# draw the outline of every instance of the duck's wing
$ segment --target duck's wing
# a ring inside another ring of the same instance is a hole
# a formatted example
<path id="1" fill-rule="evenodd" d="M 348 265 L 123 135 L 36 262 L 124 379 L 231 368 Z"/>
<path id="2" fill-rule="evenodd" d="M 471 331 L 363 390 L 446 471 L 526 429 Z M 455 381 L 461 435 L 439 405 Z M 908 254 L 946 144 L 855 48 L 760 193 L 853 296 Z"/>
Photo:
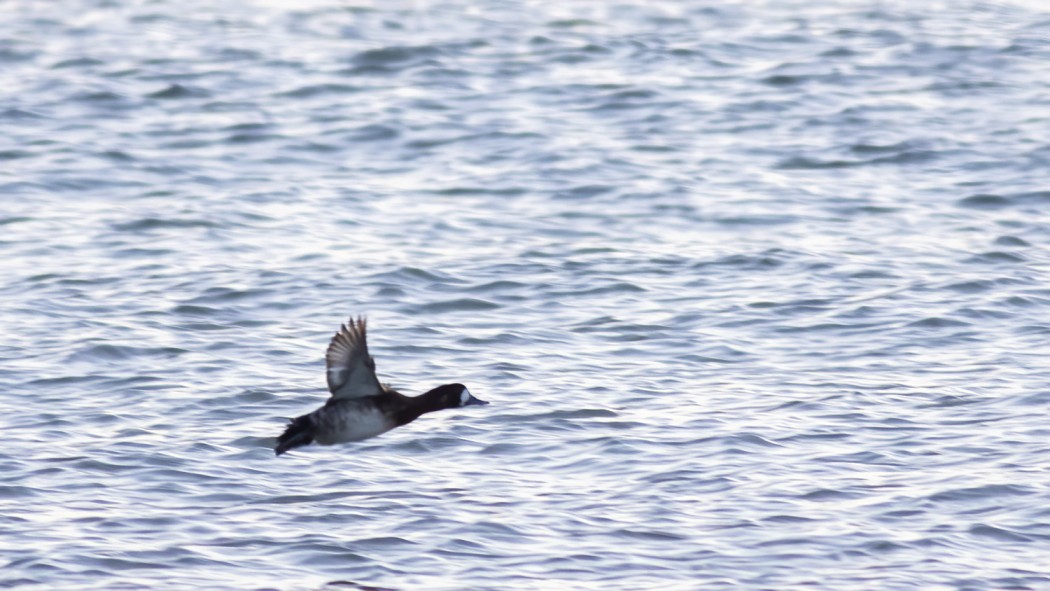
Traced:
<path id="1" fill-rule="evenodd" d="M 334 399 L 351 399 L 381 394 L 383 389 L 375 373 L 375 363 L 367 351 L 365 318 L 351 319 L 347 325 L 342 325 L 331 341 L 326 354 L 327 379 L 328 387 Z"/>

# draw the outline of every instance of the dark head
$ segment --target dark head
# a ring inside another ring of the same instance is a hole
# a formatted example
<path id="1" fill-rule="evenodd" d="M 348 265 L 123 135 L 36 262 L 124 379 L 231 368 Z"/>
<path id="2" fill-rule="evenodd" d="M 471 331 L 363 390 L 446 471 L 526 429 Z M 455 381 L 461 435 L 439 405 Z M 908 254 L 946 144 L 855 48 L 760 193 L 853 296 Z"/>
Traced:
<path id="1" fill-rule="evenodd" d="M 474 397 L 464 385 L 457 383 L 439 386 L 428 392 L 425 396 L 439 398 L 441 408 L 455 408 L 474 405 L 485 405 L 490 403 Z"/>

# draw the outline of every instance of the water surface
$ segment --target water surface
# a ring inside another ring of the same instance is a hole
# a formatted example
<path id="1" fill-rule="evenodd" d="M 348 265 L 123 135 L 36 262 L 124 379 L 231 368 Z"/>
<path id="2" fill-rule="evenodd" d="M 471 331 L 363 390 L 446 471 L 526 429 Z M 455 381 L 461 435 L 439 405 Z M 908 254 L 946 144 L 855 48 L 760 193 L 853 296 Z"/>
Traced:
<path id="1" fill-rule="evenodd" d="M 48 589 L 334 589 L 366 584 L 394 589 L 828 589 L 1032 590 L 1050 588 L 1050 493 L 1048 447 L 1050 128 L 1050 15 L 1040 3 L 851 1 L 667 2 L 251 2 L 15 2 L 0 10 L 0 357 L 0 562 L 0 586 Z M 408 394 L 459 380 L 492 406 L 439 413 L 368 442 L 273 456 L 272 445 L 284 422 L 325 400 L 322 355 L 332 332 L 351 314 L 367 314 L 380 377 Z"/>

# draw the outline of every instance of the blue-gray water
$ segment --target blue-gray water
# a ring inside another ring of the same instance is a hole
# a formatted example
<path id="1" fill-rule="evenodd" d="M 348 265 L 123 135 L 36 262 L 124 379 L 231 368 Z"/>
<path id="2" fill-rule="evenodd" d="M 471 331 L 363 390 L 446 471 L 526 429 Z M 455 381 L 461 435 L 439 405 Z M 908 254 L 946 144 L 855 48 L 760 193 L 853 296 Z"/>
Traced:
<path id="1" fill-rule="evenodd" d="M 111 1 L 7 1 L 0 9 L 0 561 L 0 587 L 55 589 L 334 589 L 338 580 L 395 589 L 1031 590 L 1050 589 L 1050 224 L 1050 13 L 1042 2 L 788 1 L 420 2 Z M 273 455 L 272 444 L 287 418 L 312 410 L 325 399 L 322 355 L 331 333 L 351 314 L 368 314 L 380 377 L 408 394 L 460 380 L 492 406 L 437 413 L 368 442 Z"/>

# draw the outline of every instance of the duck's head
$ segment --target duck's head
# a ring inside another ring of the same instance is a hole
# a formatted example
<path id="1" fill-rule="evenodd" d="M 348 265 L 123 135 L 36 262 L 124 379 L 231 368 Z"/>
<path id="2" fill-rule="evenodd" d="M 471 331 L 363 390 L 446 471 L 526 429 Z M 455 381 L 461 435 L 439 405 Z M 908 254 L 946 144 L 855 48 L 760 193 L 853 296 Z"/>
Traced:
<path id="1" fill-rule="evenodd" d="M 490 403 L 474 397 L 464 385 L 459 383 L 441 385 L 427 393 L 428 395 L 440 398 L 443 408 L 455 408 L 476 405 L 486 405 Z"/>

